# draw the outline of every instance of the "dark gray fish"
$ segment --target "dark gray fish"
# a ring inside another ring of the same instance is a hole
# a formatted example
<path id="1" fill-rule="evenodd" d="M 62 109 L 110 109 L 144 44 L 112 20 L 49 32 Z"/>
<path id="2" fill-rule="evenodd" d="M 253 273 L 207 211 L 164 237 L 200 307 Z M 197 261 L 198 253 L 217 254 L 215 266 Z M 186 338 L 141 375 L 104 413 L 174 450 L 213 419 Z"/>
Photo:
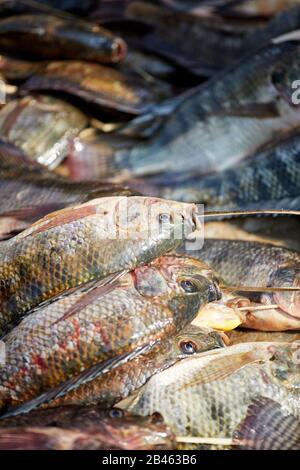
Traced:
<path id="1" fill-rule="evenodd" d="M 270 45 L 249 56 L 206 83 L 187 93 L 182 101 L 178 100 L 177 105 L 162 127 L 152 139 L 129 150 L 111 151 L 99 156 L 103 162 L 103 172 L 111 175 L 116 174 L 120 177 L 128 178 L 161 173 L 174 173 L 191 172 L 202 174 L 212 171 L 222 171 L 251 155 L 273 140 L 279 132 L 285 132 L 297 128 L 300 118 L 299 107 L 287 102 L 282 88 L 287 86 L 286 76 L 281 85 L 279 74 L 276 75 L 276 84 L 273 83 L 274 73 L 292 68 L 300 71 L 299 51 L 300 47 L 299 42 L 290 40 Z"/>
<path id="2" fill-rule="evenodd" d="M 215 175 L 192 177 L 178 181 L 168 183 L 166 178 L 160 183 L 155 185 L 155 178 L 152 182 L 154 194 L 177 200 L 190 201 L 206 204 L 207 210 L 216 210 L 221 209 L 230 210 L 275 208 L 282 209 L 300 209 L 300 134 L 296 134 L 273 144 L 271 147 L 252 156 L 235 166 Z M 151 180 L 145 183 L 151 187 Z"/>
<path id="3" fill-rule="evenodd" d="M 22 14 L 6 18 L 0 21 L 0 32 L 1 50 L 12 53 L 26 55 L 37 58 L 50 59 L 81 59 L 104 63 L 118 62 L 123 59 L 126 53 L 126 45 L 122 39 L 115 37 L 108 31 L 92 23 L 86 21 L 82 21 L 74 17 L 53 15 L 44 13 L 37 14 Z"/>

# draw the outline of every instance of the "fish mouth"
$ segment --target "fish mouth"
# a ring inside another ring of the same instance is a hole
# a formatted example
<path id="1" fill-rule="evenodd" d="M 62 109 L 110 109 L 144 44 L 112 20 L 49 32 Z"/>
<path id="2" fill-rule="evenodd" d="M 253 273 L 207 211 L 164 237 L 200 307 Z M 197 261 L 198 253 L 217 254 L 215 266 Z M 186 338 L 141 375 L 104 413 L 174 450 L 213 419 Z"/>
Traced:
<path id="1" fill-rule="evenodd" d="M 112 57 L 112 62 L 116 63 L 122 61 L 125 57 L 127 53 L 127 46 L 124 40 L 120 38 L 116 38 L 112 43 L 111 49 Z"/>
<path id="2" fill-rule="evenodd" d="M 197 206 L 192 207 L 192 231 L 184 237 L 187 239 L 185 240 L 192 241 L 198 238 L 202 238 L 203 236 L 203 225 L 200 219 L 200 215 L 198 212 Z"/>
<path id="3" fill-rule="evenodd" d="M 212 302 L 221 300 L 222 296 L 222 293 L 219 286 L 216 281 L 214 281 L 210 284 L 209 289 L 208 298 L 209 302 Z"/>

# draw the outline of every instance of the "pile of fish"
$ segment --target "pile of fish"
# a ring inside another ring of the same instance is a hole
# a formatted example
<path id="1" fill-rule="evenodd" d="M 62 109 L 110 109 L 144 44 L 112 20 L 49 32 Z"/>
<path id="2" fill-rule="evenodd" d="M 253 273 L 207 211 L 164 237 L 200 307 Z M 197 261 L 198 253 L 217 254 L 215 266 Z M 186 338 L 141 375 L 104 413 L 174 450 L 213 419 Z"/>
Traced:
<path id="1" fill-rule="evenodd" d="M 263 450 L 300 449 L 300 0 L 156 0 L 148 1 L 126 0 L 19 0 L 3 0 L 0 9 L 0 449 L 64 450 L 69 449 L 198 449 Z"/>

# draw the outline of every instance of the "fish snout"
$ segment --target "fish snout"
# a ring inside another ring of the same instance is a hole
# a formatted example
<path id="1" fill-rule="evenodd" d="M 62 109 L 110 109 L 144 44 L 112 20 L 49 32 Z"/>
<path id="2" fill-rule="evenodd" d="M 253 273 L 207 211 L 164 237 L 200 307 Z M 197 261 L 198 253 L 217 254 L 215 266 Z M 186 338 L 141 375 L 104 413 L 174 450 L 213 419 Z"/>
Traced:
<path id="1" fill-rule="evenodd" d="M 286 313 L 295 317 L 300 318 L 300 291 L 290 291 L 284 292 L 274 292 L 273 297 L 274 303 L 277 304 L 279 309 Z M 300 287 L 300 268 L 296 267 L 284 267 L 277 270 L 271 277 L 271 285 L 282 287 Z"/>

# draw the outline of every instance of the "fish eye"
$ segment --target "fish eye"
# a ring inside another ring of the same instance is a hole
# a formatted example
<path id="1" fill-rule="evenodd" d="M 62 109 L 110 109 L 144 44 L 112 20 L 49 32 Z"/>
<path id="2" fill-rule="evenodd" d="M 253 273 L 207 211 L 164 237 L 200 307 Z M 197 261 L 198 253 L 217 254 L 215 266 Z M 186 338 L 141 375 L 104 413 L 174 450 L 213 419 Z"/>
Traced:
<path id="1" fill-rule="evenodd" d="M 196 284 L 190 280 L 186 279 L 180 282 L 181 287 L 183 288 L 185 292 L 190 293 L 197 292 L 198 290 L 198 288 Z"/>
<path id="2" fill-rule="evenodd" d="M 154 424 L 160 424 L 164 422 L 163 416 L 158 412 L 154 412 L 151 416 L 151 423 Z"/>
<path id="3" fill-rule="evenodd" d="M 173 221 L 173 219 L 171 215 L 167 213 L 161 213 L 158 218 L 159 222 L 159 223 L 163 224 L 161 223 L 172 223 Z"/>
<path id="4" fill-rule="evenodd" d="M 121 418 L 125 415 L 124 414 L 122 410 L 117 408 L 114 408 L 109 411 L 109 417 L 114 418 Z"/>
<path id="5" fill-rule="evenodd" d="M 193 354 L 197 352 L 197 347 L 195 343 L 191 341 L 181 341 L 179 345 L 180 349 L 182 352 L 183 353 L 189 355 Z"/>

